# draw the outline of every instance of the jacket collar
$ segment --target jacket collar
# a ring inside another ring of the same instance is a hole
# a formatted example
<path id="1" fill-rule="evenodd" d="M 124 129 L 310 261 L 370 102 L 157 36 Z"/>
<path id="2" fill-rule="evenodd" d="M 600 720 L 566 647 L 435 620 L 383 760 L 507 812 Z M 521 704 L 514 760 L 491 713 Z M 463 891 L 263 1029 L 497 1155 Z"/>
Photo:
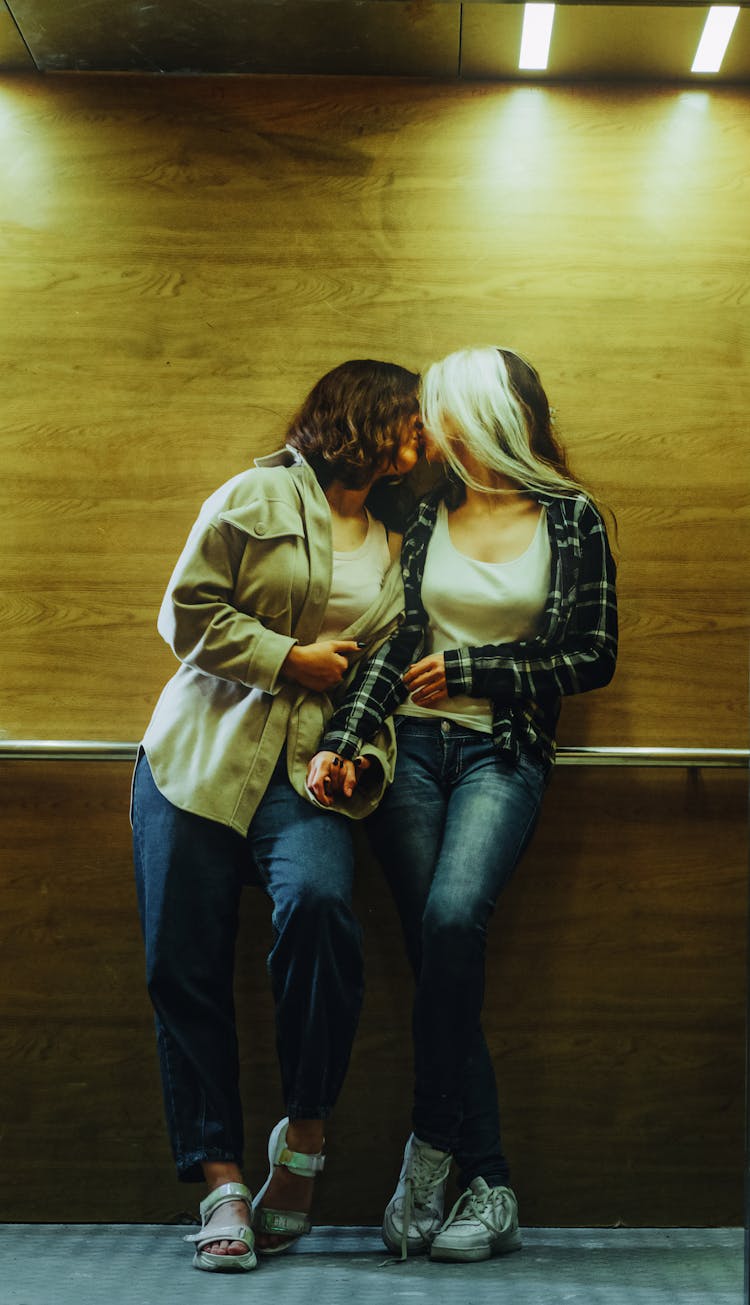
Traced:
<path id="1" fill-rule="evenodd" d="M 301 454 L 290 445 L 286 445 L 284 448 L 269 454 L 254 459 L 254 465 L 259 468 L 280 466 L 289 467 L 307 465 Z"/>

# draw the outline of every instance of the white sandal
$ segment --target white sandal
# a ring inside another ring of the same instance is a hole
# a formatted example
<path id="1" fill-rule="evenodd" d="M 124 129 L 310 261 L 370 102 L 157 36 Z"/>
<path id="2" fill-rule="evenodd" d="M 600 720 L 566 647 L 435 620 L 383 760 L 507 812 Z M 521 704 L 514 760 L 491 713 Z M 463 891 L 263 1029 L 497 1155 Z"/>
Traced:
<path id="1" fill-rule="evenodd" d="M 248 1272 L 256 1267 L 257 1261 L 254 1246 L 254 1236 L 250 1223 L 252 1216 L 252 1194 L 242 1183 L 230 1182 L 218 1186 L 199 1205 L 202 1226 L 200 1232 L 186 1236 L 184 1240 L 196 1244 L 192 1267 L 213 1272 Z M 205 1228 L 207 1221 L 220 1206 L 239 1200 L 246 1204 L 250 1218 L 247 1224 L 232 1224 L 214 1225 L 209 1229 Z M 205 1251 L 202 1247 L 224 1240 L 244 1243 L 248 1248 L 247 1253 L 236 1255 L 222 1255 Z"/>
<path id="2" fill-rule="evenodd" d="M 265 1183 L 256 1196 L 252 1204 L 255 1230 L 264 1234 L 283 1237 L 287 1239 L 279 1245 L 271 1247 L 258 1247 L 258 1255 L 275 1255 L 287 1250 L 297 1238 L 310 1232 L 311 1226 L 309 1216 L 305 1213 L 293 1211 L 278 1211 L 261 1206 L 262 1199 L 270 1185 L 275 1165 L 282 1165 L 299 1176 L 313 1178 L 324 1168 L 325 1157 L 322 1153 L 308 1154 L 290 1150 L 287 1144 L 286 1133 L 289 1120 L 286 1116 L 275 1127 L 271 1133 L 268 1146 L 269 1174 Z"/>

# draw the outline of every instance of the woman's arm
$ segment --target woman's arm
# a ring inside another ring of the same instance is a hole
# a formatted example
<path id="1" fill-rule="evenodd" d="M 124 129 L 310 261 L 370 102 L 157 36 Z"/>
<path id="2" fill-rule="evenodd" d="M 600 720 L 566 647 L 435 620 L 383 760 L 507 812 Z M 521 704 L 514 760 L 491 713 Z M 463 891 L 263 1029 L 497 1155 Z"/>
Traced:
<path id="1" fill-rule="evenodd" d="M 278 681 L 281 668 L 295 640 L 266 628 L 259 619 L 238 610 L 234 603 L 235 587 L 249 536 L 226 524 L 204 523 L 199 519 L 190 536 L 170 580 L 158 618 L 159 632 L 181 662 L 206 674 L 275 692 L 280 686 Z"/>
<path id="2" fill-rule="evenodd" d="M 249 535 L 226 523 L 209 523 L 194 529 L 172 575 L 158 618 L 158 630 L 180 661 L 202 673 L 276 694 L 284 682 L 295 682 L 320 693 L 340 684 L 348 668 L 347 654 L 358 651 L 353 641 L 332 640 L 303 646 L 292 636 L 273 631 L 259 618 L 237 609 L 234 597 L 239 570 L 247 549 L 254 547 Z"/>
<path id="3" fill-rule="evenodd" d="M 358 754 L 364 742 L 372 738 L 383 722 L 407 696 L 403 675 L 423 637 L 422 623 L 406 621 L 381 647 L 372 659 L 362 663 L 346 696 L 332 716 L 320 745 L 320 749 L 335 753 L 342 757 L 352 759 Z"/>

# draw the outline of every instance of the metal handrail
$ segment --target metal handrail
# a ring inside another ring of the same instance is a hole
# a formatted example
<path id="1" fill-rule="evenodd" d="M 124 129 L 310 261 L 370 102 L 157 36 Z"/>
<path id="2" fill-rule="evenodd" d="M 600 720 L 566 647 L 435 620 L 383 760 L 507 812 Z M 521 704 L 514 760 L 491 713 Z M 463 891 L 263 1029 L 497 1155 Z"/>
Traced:
<path id="1" fill-rule="evenodd" d="M 750 749 L 655 747 L 585 747 L 561 746 L 557 752 L 558 764 L 571 765 L 645 767 L 747 768 L 750 764 Z"/>
<path id="2" fill-rule="evenodd" d="M 655 747 L 588 747 L 560 746 L 557 753 L 558 764 L 588 766 L 714 768 L 747 768 L 750 764 L 750 749 Z M 134 761 L 140 744 L 120 741 L 0 739 L 0 761 L 19 760 L 54 761 Z"/>

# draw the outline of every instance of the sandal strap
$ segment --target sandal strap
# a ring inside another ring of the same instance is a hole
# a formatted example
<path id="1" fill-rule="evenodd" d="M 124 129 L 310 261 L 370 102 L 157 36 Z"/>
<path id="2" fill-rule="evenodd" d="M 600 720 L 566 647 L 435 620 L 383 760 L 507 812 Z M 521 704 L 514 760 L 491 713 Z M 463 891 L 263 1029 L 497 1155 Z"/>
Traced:
<path id="1" fill-rule="evenodd" d="M 201 1202 L 199 1207 L 202 1223 L 204 1227 L 208 1218 L 223 1204 L 239 1200 L 244 1201 L 251 1213 L 252 1209 L 252 1195 L 249 1189 L 243 1184 L 235 1182 L 228 1182 L 217 1187 Z"/>
<path id="2" fill-rule="evenodd" d="M 279 1211 L 263 1207 L 255 1213 L 255 1224 L 258 1231 L 267 1234 L 295 1237 L 308 1234 L 311 1230 L 310 1218 L 305 1213 L 290 1211 Z"/>
<path id="3" fill-rule="evenodd" d="M 279 1147 L 274 1163 L 278 1165 L 282 1165 L 292 1172 L 303 1177 L 313 1177 L 325 1167 L 325 1155 L 321 1153 L 313 1154 L 301 1153 L 290 1149 L 285 1143 L 285 1133 L 283 1144 Z"/>
<path id="4" fill-rule="evenodd" d="M 196 1243 L 199 1250 L 205 1245 L 220 1241 L 241 1242 L 247 1246 L 248 1250 L 252 1250 L 254 1246 L 254 1235 L 252 1230 L 248 1225 L 218 1225 L 209 1229 L 202 1228 L 199 1232 L 184 1237 L 185 1242 Z"/>

